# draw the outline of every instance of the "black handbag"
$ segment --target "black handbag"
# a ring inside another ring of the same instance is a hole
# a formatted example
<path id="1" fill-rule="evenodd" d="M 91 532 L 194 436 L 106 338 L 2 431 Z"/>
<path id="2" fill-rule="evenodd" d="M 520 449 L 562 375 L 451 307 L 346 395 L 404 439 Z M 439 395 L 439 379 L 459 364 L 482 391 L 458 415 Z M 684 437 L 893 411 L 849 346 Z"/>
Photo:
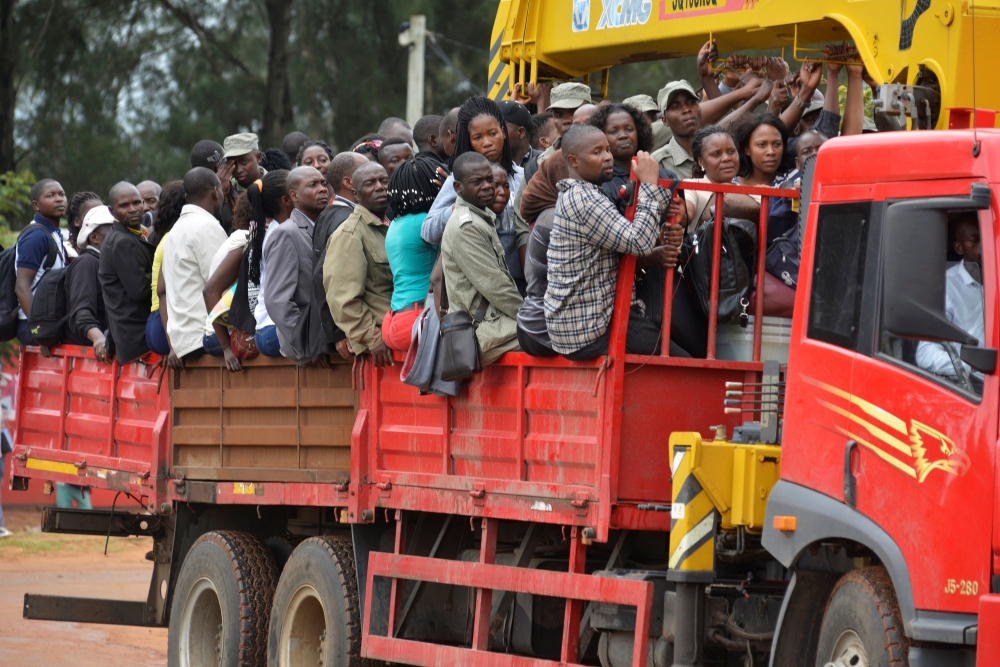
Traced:
<path id="1" fill-rule="evenodd" d="M 751 221 L 724 218 L 721 239 L 719 278 L 718 322 L 722 323 L 736 318 L 743 310 L 743 300 L 748 303 L 752 292 L 756 261 L 757 229 Z M 686 237 L 681 249 L 682 276 L 688 281 L 695 299 L 705 316 L 709 317 L 710 305 L 712 268 L 712 245 L 714 238 L 714 219 L 707 222 Z"/>
<path id="2" fill-rule="evenodd" d="M 441 329 L 438 353 L 438 362 L 440 366 L 440 376 L 443 381 L 458 381 L 476 374 L 482 371 L 480 352 L 476 330 L 483 319 L 490 302 L 483 296 L 474 317 L 468 311 L 458 311 L 445 315 L 440 322 Z"/>
<path id="3" fill-rule="evenodd" d="M 258 296 L 258 286 L 250 283 L 248 276 L 249 254 L 249 247 L 243 252 L 237 284 L 237 288 L 233 296 L 227 320 L 234 327 L 248 334 L 254 334 L 256 330 L 256 319 L 254 313 Z"/>

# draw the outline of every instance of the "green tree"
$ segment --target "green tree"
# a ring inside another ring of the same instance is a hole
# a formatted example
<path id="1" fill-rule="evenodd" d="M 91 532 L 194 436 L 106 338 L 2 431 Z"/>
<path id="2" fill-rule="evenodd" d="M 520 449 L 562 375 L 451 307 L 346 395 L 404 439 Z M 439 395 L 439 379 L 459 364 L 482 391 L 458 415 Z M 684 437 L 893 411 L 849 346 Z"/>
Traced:
<path id="1" fill-rule="evenodd" d="M 179 177 L 187 170 L 190 147 L 201 139 L 221 140 L 241 130 L 258 132 L 264 147 L 278 145 L 285 133 L 297 128 L 338 148 L 375 129 L 385 116 L 404 116 L 407 50 L 397 44 L 398 26 L 414 13 L 427 14 L 429 29 L 442 36 L 428 54 L 426 111 L 442 113 L 485 86 L 489 36 L 496 13 L 495 0 L 51 0 L 0 0 L 0 56 L 10 51 L 14 57 L 0 57 L 0 156 L 4 157 L 4 137 L 9 137 L 8 168 L 29 168 L 37 174 L 57 178 L 69 193 L 91 189 L 103 195 L 117 180 L 166 180 Z M 5 122 L 7 110 L 17 122 Z"/>

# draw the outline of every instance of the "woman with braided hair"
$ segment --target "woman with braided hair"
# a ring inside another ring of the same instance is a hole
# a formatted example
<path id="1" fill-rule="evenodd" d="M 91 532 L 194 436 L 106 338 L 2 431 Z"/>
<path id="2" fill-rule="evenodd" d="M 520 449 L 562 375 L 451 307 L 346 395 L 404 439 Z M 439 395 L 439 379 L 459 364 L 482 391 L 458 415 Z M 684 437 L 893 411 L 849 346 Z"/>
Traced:
<path id="1" fill-rule="evenodd" d="M 383 142 L 386 138 L 379 134 L 375 133 L 371 133 L 360 138 L 353 143 L 350 151 L 364 155 L 372 162 L 378 162 L 379 156 L 379 150 Z"/>
<path id="2" fill-rule="evenodd" d="M 234 215 L 247 215 L 249 232 L 245 252 L 246 272 L 241 271 L 243 258 L 237 267 L 240 281 L 246 280 L 246 285 L 237 285 L 237 293 L 246 288 L 249 308 L 255 321 L 254 341 L 258 351 L 266 356 L 281 356 L 275 325 L 268 315 L 263 296 L 263 286 L 266 279 L 266 269 L 263 254 L 265 244 L 278 225 L 289 218 L 293 207 L 286 188 L 286 180 L 289 172 L 284 169 L 269 172 L 258 182 L 248 187 L 246 203 L 242 206 L 238 205 Z"/>
<path id="3" fill-rule="evenodd" d="M 486 157 L 488 161 L 497 163 L 508 173 L 510 188 L 508 210 L 513 218 L 512 206 L 523 181 L 523 169 L 514 163 L 505 119 L 498 104 L 485 96 L 476 96 L 469 99 L 459 108 L 455 149 L 450 159 L 449 168 L 461 154 L 474 151 Z M 436 245 L 440 243 L 447 222 L 457 198 L 454 186 L 454 178 L 450 175 L 443 185 L 439 194 L 423 223 L 421 235 L 425 242 Z M 523 250 L 528 238 L 528 229 L 516 229 L 516 244 L 521 254 L 521 262 L 523 267 Z"/>
<path id="4" fill-rule="evenodd" d="M 166 331 L 168 317 L 165 298 L 161 306 L 161 297 L 166 295 L 166 287 L 162 275 L 162 266 L 165 249 L 165 239 L 178 219 L 186 202 L 182 180 L 174 180 L 163 185 L 154 217 L 154 227 L 150 230 L 148 240 L 155 248 L 151 272 L 151 311 L 146 323 L 145 336 L 147 348 L 165 357 L 170 353 L 170 346 Z"/>
<path id="5" fill-rule="evenodd" d="M 432 159 L 422 157 L 404 162 L 398 166 L 389 180 L 388 203 L 396 215 L 386 234 L 385 247 L 393 277 L 393 290 L 390 308 L 382 323 L 382 339 L 390 348 L 404 352 L 409 348 L 413 324 L 422 311 L 430 285 L 430 275 L 438 254 L 438 247 L 421 239 L 421 226 L 441 188 L 440 177 L 437 173 L 440 163 Z"/>

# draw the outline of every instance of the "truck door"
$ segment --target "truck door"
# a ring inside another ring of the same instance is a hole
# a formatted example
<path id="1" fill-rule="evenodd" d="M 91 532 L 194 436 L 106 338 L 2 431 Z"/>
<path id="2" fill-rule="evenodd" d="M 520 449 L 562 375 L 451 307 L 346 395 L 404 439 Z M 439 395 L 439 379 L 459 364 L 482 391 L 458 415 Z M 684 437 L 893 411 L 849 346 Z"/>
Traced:
<path id="1" fill-rule="evenodd" d="M 839 499 L 843 491 L 842 471 L 850 402 L 852 371 L 858 351 L 872 337 L 865 327 L 869 325 L 862 316 L 866 282 L 873 282 L 869 242 L 876 212 L 871 201 L 813 204 L 808 223 L 795 313 L 807 314 L 794 320 L 793 342 L 789 357 L 783 442 L 796 444 L 783 452 L 782 478 Z"/>
<path id="2" fill-rule="evenodd" d="M 886 301 L 892 280 L 886 260 L 923 263 L 919 256 L 899 257 L 899 253 L 920 254 L 894 236 L 891 225 L 914 218 L 912 234 L 925 234 L 915 216 L 893 215 L 893 207 L 905 203 L 932 208 L 934 199 L 917 199 L 941 187 L 912 184 L 883 185 L 876 198 L 886 199 L 877 295 L 866 302 L 864 318 L 876 324 L 870 349 L 856 358 L 853 368 L 849 424 L 845 439 L 858 443 L 852 468 L 856 482 L 856 507 L 893 537 L 907 560 L 916 609 L 976 613 L 980 594 L 989 592 L 994 464 L 992 453 L 997 436 L 997 404 L 998 382 L 996 375 L 978 372 L 959 359 L 959 344 L 899 338 L 888 331 Z M 948 257 L 933 279 L 947 296 L 946 319 L 978 339 L 979 347 L 997 348 L 997 287 L 994 218 L 991 210 L 945 210 L 948 232 L 940 235 L 940 252 Z M 969 199 L 971 181 L 947 181 L 934 195 Z"/>

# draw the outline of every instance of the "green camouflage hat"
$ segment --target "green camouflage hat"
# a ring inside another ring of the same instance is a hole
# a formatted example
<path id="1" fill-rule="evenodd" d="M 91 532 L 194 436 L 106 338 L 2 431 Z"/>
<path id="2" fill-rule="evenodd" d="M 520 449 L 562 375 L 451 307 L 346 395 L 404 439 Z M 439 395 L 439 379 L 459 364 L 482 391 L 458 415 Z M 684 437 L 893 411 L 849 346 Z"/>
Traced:
<path id="1" fill-rule="evenodd" d="M 568 82 L 556 86 L 551 90 L 550 97 L 550 104 L 545 111 L 553 109 L 576 109 L 585 104 L 593 104 L 590 87 L 585 84 L 577 82 Z"/>
<path id="2" fill-rule="evenodd" d="M 242 133 L 228 136 L 224 142 L 224 147 L 225 153 L 223 157 L 225 159 L 241 156 L 252 152 L 259 151 L 259 145 L 257 135 L 253 133 Z"/>
<path id="3" fill-rule="evenodd" d="M 632 96 L 623 100 L 623 104 L 631 106 L 639 111 L 644 113 L 656 111 L 657 113 L 660 110 L 656 103 L 651 96 L 643 94 Z"/>
<path id="4" fill-rule="evenodd" d="M 684 80 L 678 80 L 669 83 L 658 92 L 657 99 L 658 108 L 661 112 L 665 112 L 670 103 L 673 96 L 680 92 L 688 92 L 696 101 L 698 98 L 697 93 L 688 81 Z"/>

